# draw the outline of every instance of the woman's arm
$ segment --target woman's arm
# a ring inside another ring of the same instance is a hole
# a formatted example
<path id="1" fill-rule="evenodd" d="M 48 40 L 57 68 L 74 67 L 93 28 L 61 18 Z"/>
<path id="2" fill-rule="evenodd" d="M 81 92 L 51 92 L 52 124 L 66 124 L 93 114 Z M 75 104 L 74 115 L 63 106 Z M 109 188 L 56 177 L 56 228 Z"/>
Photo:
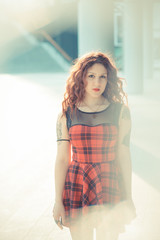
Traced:
<path id="1" fill-rule="evenodd" d="M 125 196 L 126 200 L 131 200 L 132 198 L 132 169 L 131 165 L 130 146 L 130 142 L 131 124 L 131 120 L 129 108 L 127 106 L 123 105 L 121 111 L 119 121 L 119 131 L 118 148 L 118 152 L 117 157 L 118 155 L 118 160 L 122 175 L 122 179 L 125 193 Z"/>
<path id="2" fill-rule="evenodd" d="M 53 212 L 54 218 L 55 220 L 59 220 L 61 217 L 63 224 L 65 221 L 64 208 L 63 204 L 63 200 L 62 198 L 64 186 L 66 175 L 70 161 L 71 146 L 70 146 L 68 130 L 66 124 L 66 117 L 59 114 L 57 121 L 56 131 L 57 133 L 57 153 L 55 167 L 55 203 Z M 57 225 L 61 228 L 62 228 L 59 224 Z"/>

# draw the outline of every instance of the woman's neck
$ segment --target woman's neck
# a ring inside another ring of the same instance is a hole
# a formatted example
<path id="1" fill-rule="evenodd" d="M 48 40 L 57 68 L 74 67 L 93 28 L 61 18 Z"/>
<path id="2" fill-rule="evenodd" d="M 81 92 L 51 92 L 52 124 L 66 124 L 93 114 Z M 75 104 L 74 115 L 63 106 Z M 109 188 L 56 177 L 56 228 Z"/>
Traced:
<path id="1" fill-rule="evenodd" d="M 92 107 L 99 105 L 107 104 L 106 103 L 107 100 L 102 96 L 101 96 L 97 98 L 87 97 L 88 96 L 84 97 L 83 101 L 82 102 L 82 103 Z"/>

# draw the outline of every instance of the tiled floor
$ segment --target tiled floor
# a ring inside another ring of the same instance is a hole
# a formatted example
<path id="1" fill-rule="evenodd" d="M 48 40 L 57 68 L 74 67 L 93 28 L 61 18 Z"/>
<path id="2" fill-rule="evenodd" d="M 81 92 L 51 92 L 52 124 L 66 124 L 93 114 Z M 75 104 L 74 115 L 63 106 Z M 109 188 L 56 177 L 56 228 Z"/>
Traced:
<path id="1" fill-rule="evenodd" d="M 53 75 L 49 74 L 42 75 L 35 75 L 17 76 L 1 75 L 0 78 L 0 142 L 1 146 L 0 155 L 0 161 L 1 165 L 0 172 L 0 240 L 69 240 L 70 236 L 67 227 L 62 231 L 58 229 L 53 220 L 52 215 L 52 209 L 54 197 L 54 163 L 56 154 L 55 131 L 56 116 L 60 109 L 60 103 L 64 87 L 65 74 L 57 74 Z M 160 235 L 159 223 L 160 215 L 160 180 L 159 176 L 160 158 L 159 142 L 160 136 L 160 128 L 159 124 L 160 120 L 160 99 L 149 96 L 135 96 L 129 96 L 132 118 L 132 142 L 131 146 L 133 166 L 133 195 L 137 211 L 137 217 L 127 229 L 125 233 L 120 236 L 119 240 L 160 240 Z"/>

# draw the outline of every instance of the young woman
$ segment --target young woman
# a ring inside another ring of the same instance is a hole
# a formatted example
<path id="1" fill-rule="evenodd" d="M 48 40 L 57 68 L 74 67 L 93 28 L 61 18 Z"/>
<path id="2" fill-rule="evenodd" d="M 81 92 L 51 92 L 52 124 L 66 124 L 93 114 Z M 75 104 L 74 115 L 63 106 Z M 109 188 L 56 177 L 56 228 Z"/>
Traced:
<path id="1" fill-rule="evenodd" d="M 135 208 L 132 200 L 131 181 L 131 163 L 129 146 L 131 126 L 130 112 L 127 103 L 127 96 L 124 92 L 122 86 L 122 80 L 117 75 L 117 70 L 109 57 L 103 53 L 99 52 L 90 52 L 77 60 L 71 70 L 69 78 L 67 79 L 66 90 L 62 104 L 62 113 L 59 114 L 57 122 L 57 154 L 55 168 L 55 190 L 56 196 L 53 211 L 53 216 L 58 226 L 62 229 L 63 225 L 69 227 L 71 234 L 73 240 L 84 239 L 88 240 L 93 239 L 93 229 L 96 229 L 96 239 L 99 240 L 105 239 L 114 240 L 118 238 L 118 234 L 124 230 L 124 225 L 130 222 L 135 216 Z"/>

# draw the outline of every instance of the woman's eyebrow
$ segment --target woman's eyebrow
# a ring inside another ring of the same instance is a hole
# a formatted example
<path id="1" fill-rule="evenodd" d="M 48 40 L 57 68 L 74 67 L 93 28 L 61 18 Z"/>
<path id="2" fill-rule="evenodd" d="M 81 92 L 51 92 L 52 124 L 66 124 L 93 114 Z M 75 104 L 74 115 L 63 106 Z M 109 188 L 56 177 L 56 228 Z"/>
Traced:
<path id="1" fill-rule="evenodd" d="M 87 72 L 90 73 L 96 74 L 97 73 L 91 72 Z M 107 76 L 107 73 L 100 73 L 102 74 L 106 74 Z"/>

